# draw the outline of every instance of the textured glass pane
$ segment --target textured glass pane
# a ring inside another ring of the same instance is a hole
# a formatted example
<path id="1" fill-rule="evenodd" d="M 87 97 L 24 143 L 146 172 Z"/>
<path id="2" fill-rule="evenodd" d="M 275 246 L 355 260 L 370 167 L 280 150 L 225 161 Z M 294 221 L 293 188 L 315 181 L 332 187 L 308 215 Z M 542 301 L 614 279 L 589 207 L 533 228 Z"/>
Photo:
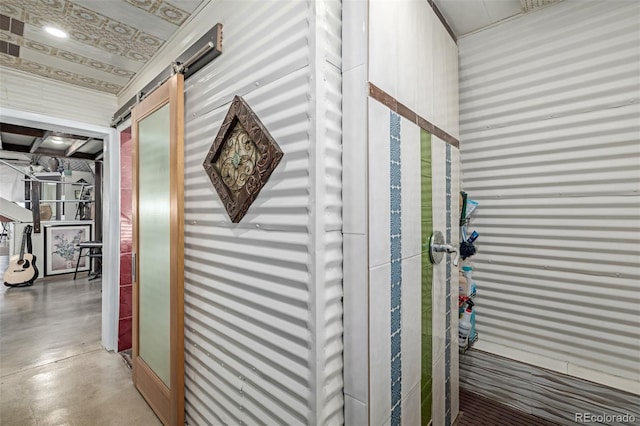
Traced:
<path id="1" fill-rule="evenodd" d="M 166 385 L 170 385 L 170 197 L 170 145 L 169 140 L 170 128 L 169 105 L 167 104 L 144 119 L 139 124 L 139 185 L 138 189 L 139 205 L 139 292 L 139 353 L 141 357 Z"/>

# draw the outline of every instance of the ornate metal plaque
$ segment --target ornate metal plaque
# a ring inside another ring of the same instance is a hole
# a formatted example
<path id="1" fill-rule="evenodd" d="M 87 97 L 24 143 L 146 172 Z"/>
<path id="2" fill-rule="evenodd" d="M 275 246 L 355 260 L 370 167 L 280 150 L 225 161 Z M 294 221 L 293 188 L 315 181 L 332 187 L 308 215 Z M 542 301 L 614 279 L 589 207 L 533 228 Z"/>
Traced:
<path id="1" fill-rule="evenodd" d="M 203 164 L 205 170 L 222 201 L 233 223 L 240 222 L 278 164 L 283 155 L 278 145 L 261 122 L 242 97 L 236 95 Z"/>

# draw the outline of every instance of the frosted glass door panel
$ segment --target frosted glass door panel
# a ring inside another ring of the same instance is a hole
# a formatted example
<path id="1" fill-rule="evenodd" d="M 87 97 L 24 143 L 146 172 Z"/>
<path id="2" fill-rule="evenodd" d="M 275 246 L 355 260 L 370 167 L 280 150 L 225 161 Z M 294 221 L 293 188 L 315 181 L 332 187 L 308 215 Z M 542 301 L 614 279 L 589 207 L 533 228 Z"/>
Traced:
<path id="1" fill-rule="evenodd" d="M 167 386 L 170 386 L 170 207 L 170 126 L 169 105 L 167 104 L 139 122 L 138 147 L 138 217 L 139 243 L 138 247 L 139 271 L 139 355 L 145 362 Z"/>

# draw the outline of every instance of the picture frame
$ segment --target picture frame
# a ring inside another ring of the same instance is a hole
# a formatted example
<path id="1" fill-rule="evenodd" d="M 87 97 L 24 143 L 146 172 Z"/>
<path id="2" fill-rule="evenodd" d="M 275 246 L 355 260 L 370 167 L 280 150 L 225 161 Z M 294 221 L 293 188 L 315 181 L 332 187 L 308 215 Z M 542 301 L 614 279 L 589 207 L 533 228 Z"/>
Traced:
<path id="1" fill-rule="evenodd" d="M 75 272 L 80 250 L 77 246 L 79 242 L 91 240 L 92 224 L 69 224 L 67 225 L 58 225 L 45 227 L 44 244 L 45 248 L 44 252 L 45 276 L 62 274 Z M 83 271 L 88 271 L 91 266 L 89 257 L 82 257 L 78 266 L 78 272 Z"/>
<path id="2" fill-rule="evenodd" d="M 203 167 L 222 202 L 232 222 L 239 223 L 255 200 L 284 155 L 283 151 L 262 122 L 244 99 L 239 96 L 235 96 L 228 111 L 203 163 Z"/>

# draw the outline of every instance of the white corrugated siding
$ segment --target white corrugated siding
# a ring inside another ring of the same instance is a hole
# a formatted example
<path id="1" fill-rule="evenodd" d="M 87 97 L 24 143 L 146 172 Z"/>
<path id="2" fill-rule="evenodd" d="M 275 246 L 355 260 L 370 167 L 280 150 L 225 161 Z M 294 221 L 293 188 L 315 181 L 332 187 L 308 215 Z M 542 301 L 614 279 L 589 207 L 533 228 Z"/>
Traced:
<path id="1" fill-rule="evenodd" d="M 334 48 L 340 39 L 340 2 L 330 3 L 325 10 L 338 12 L 329 23 L 328 14 L 318 14 L 314 2 L 218 2 L 218 21 L 224 25 L 224 53 L 185 83 L 185 339 L 186 409 L 188 424 L 325 424 L 342 422 L 342 246 L 341 242 L 340 69 L 313 64 L 317 49 Z M 201 165 L 235 94 L 243 96 L 280 146 L 285 155 L 241 223 L 233 225 Z M 326 21 L 339 32 L 332 45 L 318 42 L 328 38 L 315 30 Z M 324 75 L 326 80 L 321 87 L 314 83 Z"/>
<path id="2" fill-rule="evenodd" d="M 116 96 L 63 83 L 54 80 L 0 67 L 0 106 L 7 108 L 85 123 L 107 126 L 110 124 L 113 113 L 116 109 L 117 100 Z"/>
<path id="3" fill-rule="evenodd" d="M 315 255 L 316 318 L 315 327 L 317 339 L 314 349 L 316 362 L 315 371 L 317 392 L 315 409 L 317 413 L 315 423 L 319 425 L 344 425 L 343 366 L 343 328 L 342 215 L 342 74 L 341 69 L 342 53 L 342 5 L 340 0 L 329 0 L 320 2 L 311 2 L 311 7 L 314 11 L 315 52 L 314 67 L 316 74 L 315 104 L 316 130 L 311 142 L 313 147 L 311 157 L 315 164 L 314 180 L 316 209 L 312 209 L 311 220 L 315 227 L 315 242 L 310 254 Z"/>
<path id="4" fill-rule="evenodd" d="M 478 287 L 477 320 L 480 337 L 479 348 L 498 353 L 500 347 L 510 347 L 529 354 L 529 362 L 632 391 L 640 389 L 640 296 L 640 2 L 623 1 L 567 1 L 459 40 L 460 54 L 460 111 L 463 188 L 481 204 L 470 226 L 480 233 L 478 254 L 472 258 Z"/>

